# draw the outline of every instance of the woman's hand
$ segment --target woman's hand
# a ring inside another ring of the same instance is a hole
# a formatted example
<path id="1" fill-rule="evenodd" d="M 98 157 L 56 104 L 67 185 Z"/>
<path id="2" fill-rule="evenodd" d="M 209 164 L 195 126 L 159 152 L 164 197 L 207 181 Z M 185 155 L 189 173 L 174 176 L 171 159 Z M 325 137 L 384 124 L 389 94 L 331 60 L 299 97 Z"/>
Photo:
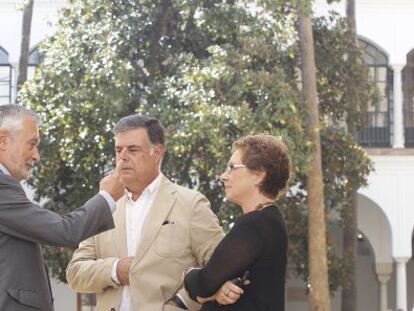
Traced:
<path id="1" fill-rule="evenodd" d="M 232 304 L 236 303 L 243 293 L 243 289 L 237 286 L 232 282 L 230 281 L 226 281 L 222 286 L 214 295 L 207 298 L 197 297 L 198 302 L 202 304 L 207 302 L 216 300 L 220 305 L 225 305 Z M 244 285 L 248 285 L 250 283 L 249 281 L 245 281 Z"/>
<path id="2" fill-rule="evenodd" d="M 197 301 L 199 304 L 203 304 L 210 301 L 214 301 L 216 299 L 215 296 L 217 295 L 215 295 L 205 298 L 197 296 Z"/>
<path id="3" fill-rule="evenodd" d="M 222 286 L 216 293 L 215 296 L 216 300 L 220 305 L 224 305 L 233 304 L 237 302 L 240 297 L 243 293 L 243 289 L 237 286 L 231 281 L 226 281 Z"/>

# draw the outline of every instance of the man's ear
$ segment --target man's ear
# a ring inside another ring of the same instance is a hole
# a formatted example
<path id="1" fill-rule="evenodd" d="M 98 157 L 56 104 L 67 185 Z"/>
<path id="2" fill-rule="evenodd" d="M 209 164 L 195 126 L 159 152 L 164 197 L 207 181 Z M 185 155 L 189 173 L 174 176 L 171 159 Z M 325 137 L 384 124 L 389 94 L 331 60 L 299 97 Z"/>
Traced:
<path id="1" fill-rule="evenodd" d="M 1 151 L 5 151 L 7 148 L 8 141 L 9 139 L 9 135 L 8 131 L 4 129 L 0 129 L 0 149 Z"/>
<path id="2" fill-rule="evenodd" d="M 162 144 L 158 144 L 154 146 L 154 152 L 158 159 L 161 161 L 162 157 L 163 159 L 164 153 L 164 146 Z"/>

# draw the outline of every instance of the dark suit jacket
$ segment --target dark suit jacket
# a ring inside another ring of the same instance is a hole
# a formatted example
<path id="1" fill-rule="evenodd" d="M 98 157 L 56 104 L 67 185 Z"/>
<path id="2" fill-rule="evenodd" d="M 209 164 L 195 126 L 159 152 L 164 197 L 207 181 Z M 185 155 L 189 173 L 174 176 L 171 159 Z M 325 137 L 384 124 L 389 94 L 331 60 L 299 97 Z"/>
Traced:
<path id="1" fill-rule="evenodd" d="M 68 214 L 62 216 L 49 210 L 40 207 L 29 200 L 19 182 L 0 171 L 0 311 L 31 311 L 36 310 L 49 311 L 53 310 L 50 291 L 48 285 L 40 244 L 75 247 L 84 239 L 114 227 L 111 212 L 106 200 L 99 194 L 90 199 L 84 206 Z"/>

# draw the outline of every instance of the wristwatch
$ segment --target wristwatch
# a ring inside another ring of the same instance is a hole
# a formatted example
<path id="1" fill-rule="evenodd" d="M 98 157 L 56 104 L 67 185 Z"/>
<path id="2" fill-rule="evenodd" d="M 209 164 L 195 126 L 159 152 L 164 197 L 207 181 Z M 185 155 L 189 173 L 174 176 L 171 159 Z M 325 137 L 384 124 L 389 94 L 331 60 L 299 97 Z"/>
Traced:
<path id="1" fill-rule="evenodd" d="M 188 310 L 184 303 L 183 302 L 180 298 L 179 296 L 175 295 L 171 298 L 171 302 L 172 300 L 176 305 L 179 308 L 184 310 Z"/>

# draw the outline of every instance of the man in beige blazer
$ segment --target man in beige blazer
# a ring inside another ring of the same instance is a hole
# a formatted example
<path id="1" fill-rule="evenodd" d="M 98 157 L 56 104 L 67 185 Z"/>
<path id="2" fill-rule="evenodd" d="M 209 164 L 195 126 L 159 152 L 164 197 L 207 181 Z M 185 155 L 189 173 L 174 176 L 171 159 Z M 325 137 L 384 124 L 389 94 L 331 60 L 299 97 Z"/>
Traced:
<path id="1" fill-rule="evenodd" d="M 67 268 L 67 280 L 74 290 L 84 293 L 97 293 L 97 311 L 146 311 L 179 310 L 183 309 L 198 310 L 199 306 L 181 289 L 183 273 L 191 266 L 202 266 L 223 236 L 217 217 L 212 213 L 208 200 L 198 192 L 187 189 L 171 182 L 159 171 L 164 153 L 164 130 L 157 119 L 139 115 L 132 115 L 121 119 L 114 128 L 117 167 L 127 188 L 126 194 L 117 203 L 117 208 L 114 214 L 115 229 L 95 236 L 80 244 Z"/>

